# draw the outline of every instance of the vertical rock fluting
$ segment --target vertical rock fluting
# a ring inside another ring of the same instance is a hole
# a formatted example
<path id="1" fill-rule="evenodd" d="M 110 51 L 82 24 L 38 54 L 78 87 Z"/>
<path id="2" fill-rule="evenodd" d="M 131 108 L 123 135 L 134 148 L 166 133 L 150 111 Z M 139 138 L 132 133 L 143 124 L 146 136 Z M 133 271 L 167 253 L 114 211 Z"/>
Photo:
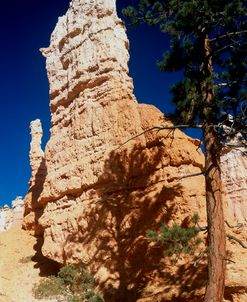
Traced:
<path id="1" fill-rule="evenodd" d="M 41 215 L 43 211 L 43 207 L 38 203 L 38 199 L 43 189 L 43 185 L 46 174 L 46 168 L 45 164 L 44 153 L 41 147 L 43 132 L 41 123 L 38 118 L 30 123 L 31 136 L 30 151 L 29 156 L 30 160 L 31 172 L 31 177 L 29 183 L 29 190 L 25 197 L 25 207 L 23 224 L 23 228 L 30 231 L 36 235 L 42 235 L 42 230 L 38 223 L 38 219 Z"/>
<path id="2" fill-rule="evenodd" d="M 62 195 L 80 193 L 82 187 L 89 187 L 98 182 L 98 177 L 103 171 L 105 155 L 112 149 L 118 146 L 132 136 L 136 135 L 142 131 L 140 119 L 135 99 L 132 93 L 133 89 L 132 81 L 127 74 L 128 70 L 127 64 L 129 57 L 127 49 L 128 43 L 122 22 L 117 16 L 114 1 L 77 1 L 72 2 L 66 15 L 60 18 L 51 37 L 51 43 L 49 47 L 41 50 L 46 59 L 46 63 L 50 87 L 50 106 L 52 118 L 51 138 L 46 148 L 46 164 L 48 172 L 41 198 L 44 203 L 51 199 L 58 200 Z M 140 137 L 135 142 L 145 143 L 144 137 Z M 54 182 L 54 178 L 60 180 Z"/>
<path id="3" fill-rule="evenodd" d="M 247 247 L 247 166 L 247 159 L 243 149 L 239 148 L 234 148 L 224 147 L 221 158 L 221 164 L 222 180 L 224 185 L 225 197 L 226 232 L 230 235 L 241 241 Z M 227 264 L 226 294 L 230 299 L 232 301 L 236 301 L 245 302 L 247 297 L 245 289 L 247 285 L 246 277 L 247 263 L 247 250 L 242 247 L 233 239 L 227 240 L 227 253 L 232 261 Z M 231 141 L 231 145 L 236 145 L 236 142 Z M 232 294 L 227 294 L 232 291 Z"/>
<path id="4" fill-rule="evenodd" d="M 34 185 L 39 174 L 42 167 L 42 163 L 44 160 L 44 153 L 41 147 L 42 141 L 43 132 L 41 123 L 39 119 L 36 119 L 30 123 L 30 127 L 31 133 L 30 131 L 31 136 L 30 151 L 29 155 L 31 168 L 31 173 L 30 186 Z"/>
<path id="5" fill-rule="evenodd" d="M 39 223 L 44 231 L 44 243 L 42 249 L 43 255 L 61 263 L 82 262 L 94 273 L 101 287 L 107 292 L 106 296 L 109 301 L 125 299 L 131 301 L 152 279 L 159 278 L 160 273 L 156 266 L 158 258 L 162 258 L 162 253 L 150 248 L 145 235 L 146 229 L 159 227 L 163 223 L 181 222 L 197 211 L 204 218 L 204 180 L 202 176 L 197 176 L 193 179 L 187 175 L 201 172 L 203 168 L 203 156 L 198 147 L 198 141 L 189 138 L 181 132 L 153 131 L 140 135 L 145 129 L 166 124 L 171 125 L 155 107 L 146 105 L 138 105 L 133 94 L 133 81 L 128 75 L 128 42 L 122 21 L 117 16 L 114 0 L 103 1 L 99 0 L 90 1 L 74 0 L 66 15 L 60 18 L 52 35 L 50 46 L 41 50 L 46 59 L 46 65 L 50 86 L 50 108 L 52 115 L 51 137 L 47 144 L 45 152 L 45 165 L 47 173 L 37 203 L 44 208 Z"/>
<path id="6" fill-rule="evenodd" d="M 203 155 L 198 148 L 199 142 L 188 137 L 180 131 L 145 131 L 156 126 L 171 125 L 155 107 L 137 104 L 134 96 L 132 79 L 128 75 L 128 42 L 122 22 L 116 15 L 115 0 L 73 0 L 65 16 L 60 18 L 52 35 L 50 46 L 41 50 L 46 59 L 46 66 L 50 85 L 51 135 L 43 155 L 40 145 L 41 131 L 31 131 L 38 135 L 32 139 L 30 157 L 32 170 L 31 187 L 25 199 L 26 206 L 24 228 L 44 237 L 42 252 L 47 257 L 61 263 L 83 263 L 96 277 L 98 283 L 105 293 L 106 301 L 135 301 L 141 296 L 153 291 L 154 283 L 157 292 L 166 290 L 166 298 L 170 295 L 181 295 L 179 278 L 183 278 L 183 295 L 190 298 L 193 294 L 187 285 L 201 289 L 204 281 L 198 283 L 199 275 L 193 271 L 193 263 L 183 264 L 183 268 L 188 274 L 181 276 L 180 268 L 172 270 L 166 262 L 164 266 L 156 264 L 162 262 L 163 255 L 161 250 L 153 247 L 145 237 L 146 229 L 158 229 L 162 223 L 172 224 L 174 222 L 186 224 L 189 218 L 198 211 L 203 223 L 205 215 L 204 179 L 202 175 L 190 176 L 202 172 L 204 163 Z M 176 279 L 178 285 L 171 287 L 170 283 Z"/>
<path id="7" fill-rule="evenodd" d="M 228 211 L 231 219 L 232 219 L 236 222 L 244 224 L 247 226 L 247 157 L 242 150 L 235 149 L 229 148 L 224 148 L 223 153 L 221 158 L 222 176 L 226 191 L 226 199 Z"/>

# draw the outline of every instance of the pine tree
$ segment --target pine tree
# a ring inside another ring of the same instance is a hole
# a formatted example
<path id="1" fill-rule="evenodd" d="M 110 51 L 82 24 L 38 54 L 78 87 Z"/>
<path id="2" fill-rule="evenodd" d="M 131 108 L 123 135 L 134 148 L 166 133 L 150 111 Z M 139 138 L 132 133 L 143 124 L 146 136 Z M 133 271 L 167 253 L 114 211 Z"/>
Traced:
<path id="1" fill-rule="evenodd" d="M 184 123 L 190 127 L 201 125 L 205 147 L 205 174 L 209 248 L 208 249 L 208 282 L 204 302 L 223 302 L 226 264 L 226 246 L 221 188 L 220 157 L 222 145 L 226 142 L 228 137 L 239 134 L 242 139 L 241 144 L 246 143 L 246 120 L 247 106 L 246 102 L 247 60 L 246 56 L 247 42 L 247 0 L 240 0 L 138 0 L 136 7 L 130 6 L 123 10 L 123 14 L 134 24 L 144 23 L 159 26 L 161 31 L 168 34 L 170 38 L 170 47 L 158 65 L 161 71 L 181 71 L 184 75 L 182 80 L 172 87 L 173 100 L 176 105 L 176 111 L 174 115 L 179 123 Z"/>

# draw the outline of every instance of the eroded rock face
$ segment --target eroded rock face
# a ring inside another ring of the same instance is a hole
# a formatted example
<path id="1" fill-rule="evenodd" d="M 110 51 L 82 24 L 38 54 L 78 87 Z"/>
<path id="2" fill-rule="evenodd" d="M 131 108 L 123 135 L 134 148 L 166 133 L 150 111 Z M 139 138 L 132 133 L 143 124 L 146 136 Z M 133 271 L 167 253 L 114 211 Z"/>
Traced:
<path id="1" fill-rule="evenodd" d="M 73 1 L 66 15 L 60 18 L 52 35 L 50 47 L 41 50 L 45 57 L 50 86 L 50 105 L 52 117 L 51 139 L 47 145 L 45 155 L 48 174 L 44 184 L 44 189 L 40 199 L 41 203 L 59 199 L 67 194 L 77 194 L 96 184 L 104 169 L 104 163 L 110 151 L 131 137 L 135 136 L 142 131 L 140 118 L 135 99 L 132 93 L 133 87 L 132 80 L 127 76 L 128 69 L 127 64 L 129 56 L 127 49 L 128 42 L 122 22 L 116 15 L 115 1 L 91 1 Z M 141 135 L 132 145 L 136 143 L 144 144 L 145 140 Z"/>
<path id="2" fill-rule="evenodd" d="M 38 151 L 30 153 L 32 169 L 31 187 L 26 197 L 25 228 L 45 237 L 42 251 L 45 256 L 63 264 L 68 263 L 83 263 L 95 276 L 108 301 L 137 301 L 139 296 L 166 290 L 166 298 L 181 295 L 179 280 L 173 287 L 174 279 L 178 280 L 181 268 L 175 269 L 163 260 L 162 251 L 150 244 L 145 235 L 147 229 L 157 229 L 165 222 L 170 225 L 174 222 L 186 224 L 194 213 L 199 213 L 202 223 L 205 221 L 204 179 L 202 175 L 191 177 L 192 174 L 198 174 L 203 170 L 204 156 L 198 147 L 199 142 L 188 137 L 178 130 L 174 131 L 167 130 L 157 131 L 156 126 L 172 125 L 155 107 L 148 105 L 139 105 L 134 98 L 132 80 L 128 75 L 128 42 L 122 22 L 117 16 L 114 0 L 73 0 L 65 16 L 60 18 L 52 35 L 50 47 L 41 50 L 45 57 L 48 76 L 50 84 L 50 107 L 52 115 L 51 137 L 47 144 L 44 155 L 40 149 L 40 131 L 36 131 L 37 138 L 32 140 L 31 146 L 36 146 Z M 193 263 L 183 263 L 182 271 L 188 273 L 184 278 L 183 287 L 193 281 L 195 287 L 200 289 L 204 286 L 205 272 L 201 269 L 202 276 L 194 278 Z M 184 290 L 184 296 L 190 297 L 191 290 Z"/>
<path id="3" fill-rule="evenodd" d="M 43 189 L 43 185 L 46 174 L 46 168 L 45 164 L 44 153 L 41 147 L 42 139 L 43 132 L 41 123 L 38 118 L 30 123 L 31 136 L 30 151 L 29 155 L 31 168 L 31 177 L 29 183 L 29 190 L 25 197 L 25 208 L 23 224 L 23 228 L 30 231 L 36 235 L 41 235 L 43 231 L 38 222 L 39 217 L 41 216 L 43 211 L 43 207 L 38 203 L 38 199 Z"/>
<path id="4" fill-rule="evenodd" d="M 32 186 L 36 181 L 35 179 L 37 175 L 40 171 L 39 171 L 41 166 L 44 159 L 44 153 L 41 147 L 42 141 L 43 132 L 41 123 L 39 119 L 36 119 L 30 123 L 31 136 L 30 151 L 29 155 L 31 168 L 31 173 L 30 186 Z"/>
<path id="5" fill-rule="evenodd" d="M 24 211 L 24 201 L 21 196 L 17 196 L 15 200 L 12 201 L 11 207 L 10 207 L 7 205 L 6 205 L 2 208 L 0 208 L 0 232 L 5 231 L 14 226 L 21 223 L 23 219 Z"/>
<path id="6" fill-rule="evenodd" d="M 232 219 L 239 223 L 247 225 L 247 156 L 243 154 L 243 150 L 226 148 L 223 150 L 223 154 L 221 158 L 222 176 L 226 189 L 227 193 L 226 197 L 228 205 L 228 210 L 230 214 Z"/>
<path id="7" fill-rule="evenodd" d="M 86 220 L 91 216 L 94 221 L 98 219 L 113 226 L 116 222 L 109 209 L 105 209 L 109 196 L 114 199 L 115 206 L 129 195 L 128 207 L 133 207 L 132 203 L 142 202 L 139 193 L 154 186 L 159 186 L 158 191 L 162 191 L 165 183 L 171 183 L 178 175 L 202 170 L 203 158 L 201 152 L 196 150 L 194 142 L 178 131 L 164 139 L 168 132 L 159 135 L 151 133 L 138 135 L 151 126 L 164 124 L 164 117 L 158 110 L 151 107 L 138 105 L 133 94 L 132 81 L 128 75 L 128 42 L 122 22 L 116 15 L 115 1 L 72 1 L 69 9 L 65 16 L 60 18 L 52 35 L 50 47 L 41 50 L 46 58 L 50 89 L 52 120 L 51 137 L 45 149 L 45 162 L 47 173 L 39 203 L 47 205 L 40 221 L 45 230 L 45 240 L 42 252 L 60 262 L 82 259 L 88 262 L 98 248 L 90 239 L 89 247 L 83 242 L 77 252 L 71 253 L 71 246 L 81 238 L 75 238 L 67 242 L 67 238 L 74 233 L 85 234 L 89 226 Z M 179 193 L 169 189 L 169 194 L 185 199 Z M 99 214 L 106 211 L 103 221 Z M 134 194 L 138 195 L 131 201 Z M 105 228 L 101 225 L 100 232 Z"/>
<path id="8" fill-rule="evenodd" d="M 36 206 L 28 213 L 29 228 L 37 229 L 37 221 L 32 223 L 39 207 L 43 210 L 38 224 L 44 232 L 44 243 L 42 249 L 44 255 L 61 263 L 82 262 L 94 273 L 101 287 L 108 291 L 108 301 L 118 299 L 122 295 L 130 299 L 137 287 L 145 288 L 150 281 L 161 273 L 154 267 L 163 254 L 150 247 L 145 235 L 146 229 L 159 227 L 161 223 L 181 222 L 199 211 L 201 218 L 205 217 L 204 206 L 204 180 L 202 176 L 198 176 L 194 179 L 185 176 L 203 171 L 204 158 L 198 147 L 198 141 L 191 139 L 179 131 L 148 131 L 142 134 L 144 130 L 157 126 L 171 125 L 157 109 L 152 106 L 137 104 L 134 96 L 132 79 L 128 75 L 128 42 L 122 22 L 116 15 L 115 1 L 72 1 L 72 2 L 66 15 L 60 18 L 52 35 L 50 47 L 41 50 L 46 58 L 50 90 L 52 120 L 51 135 L 46 147 L 43 161 L 46 173 L 39 196 L 30 203 Z M 32 187 L 28 195 L 33 195 Z M 150 264 L 143 268 L 145 262 Z"/>

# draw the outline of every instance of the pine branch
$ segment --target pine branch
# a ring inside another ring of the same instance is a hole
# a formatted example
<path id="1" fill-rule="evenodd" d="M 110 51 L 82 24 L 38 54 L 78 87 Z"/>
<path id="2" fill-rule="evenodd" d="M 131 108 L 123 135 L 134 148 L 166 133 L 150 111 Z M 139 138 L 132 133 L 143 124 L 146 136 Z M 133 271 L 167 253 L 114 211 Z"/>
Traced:
<path id="1" fill-rule="evenodd" d="M 228 87 L 238 83 L 238 81 L 231 81 L 233 82 L 229 82 L 219 83 L 214 85 L 215 88 L 219 88 Z"/>
<path id="2" fill-rule="evenodd" d="M 151 128 L 146 129 L 142 132 L 134 136 L 127 140 L 114 150 L 116 150 L 120 148 L 132 140 L 133 140 L 149 132 L 151 132 L 155 130 L 159 131 L 158 132 L 162 130 L 168 130 L 185 129 L 192 128 L 199 129 L 200 129 L 204 126 L 200 125 L 175 125 L 171 126 L 155 126 Z"/>
<path id="3" fill-rule="evenodd" d="M 214 56 L 227 50 L 231 48 L 234 49 L 234 44 L 235 44 L 237 43 L 234 43 L 227 45 L 219 49 L 214 52 L 212 52 L 208 55 L 209 57 Z"/>
<path id="4" fill-rule="evenodd" d="M 214 41 L 226 38 L 230 38 L 229 37 L 238 35 L 245 34 L 247 33 L 247 30 L 242 30 L 244 31 L 232 32 L 220 35 L 214 38 L 210 39 L 209 38 L 209 42 L 214 42 Z"/>
<path id="5" fill-rule="evenodd" d="M 240 84 L 245 83 L 247 82 L 247 80 L 243 80 L 241 81 L 234 81 L 230 82 L 218 83 L 214 84 L 214 88 L 219 88 L 230 87 L 236 84 Z"/>
<path id="6" fill-rule="evenodd" d="M 148 21 L 156 19 L 157 17 L 161 17 L 163 18 L 167 17 L 166 13 L 162 12 L 158 12 L 160 13 L 156 13 L 149 17 L 145 16 L 141 17 L 135 17 L 135 21 L 134 21 L 130 23 L 125 24 L 126 27 L 129 27 L 134 26 L 139 24 L 139 22 L 147 23 Z"/>
<path id="7" fill-rule="evenodd" d="M 130 138 L 124 142 L 118 147 L 114 150 L 117 150 L 129 142 L 149 132 L 151 132 L 155 130 L 159 131 L 158 132 L 162 130 L 167 130 L 186 129 L 191 128 L 198 129 L 202 129 L 204 126 L 200 124 L 196 125 L 187 125 L 179 124 L 181 125 L 165 126 L 155 126 L 151 128 L 146 129 L 142 132 Z M 236 134 L 240 132 L 240 133 L 245 134 L 247 133 L 247 131 L 241 130 L 235 131 L 237 130 L 231 130 L 231 132 L 227 134 Z M 207 127 L 212 127 L 220 129 L 222 128 L 222 123 L 220 123 L 216 125 L 210 125 Z"/>

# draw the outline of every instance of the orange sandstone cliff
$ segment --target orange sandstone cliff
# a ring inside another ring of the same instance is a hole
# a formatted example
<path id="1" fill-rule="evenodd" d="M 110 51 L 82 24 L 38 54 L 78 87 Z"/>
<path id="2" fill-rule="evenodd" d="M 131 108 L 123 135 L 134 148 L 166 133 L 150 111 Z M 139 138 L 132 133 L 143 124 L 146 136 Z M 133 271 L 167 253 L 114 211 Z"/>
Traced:
<path id="1" fill-rule="evenodd" d="M 132 79 L 128 75 L 128 41 L 122 21 L 117 17 L 115 0 L 73 0 L 66 15 L 60 18 L 51 36 L 50 46 L 41 50 L 46 59 L 46 65 L 50 86 L 51 135 L 44 152 L 40 149 L 42 132 L 40 122 L 36 121 L 31 125 L 32 141 L 30 154 L 32 173 L 29 191 L 25 199 L 25 207 L 24 228 L 39 236 L 43 236 L 44 242 L 42 248 L 43 255 L 60 263 L 83 263 L 94 274 L 107 301 L 136 301 L 141 298 L 145 301 L 157 301 L 147 297 L 162 293 L 167 301 L 173 297 L 182 297 L 184 302 L 195 294 L 194 289 L 202 289 L 205 284 L 205 270 L 194 267 L 192 263 L 183 262 L 180 267 L 172 268 L 163 258 L 162 250 L 151 245 L 145 235 L 146 229 L 158 229 L 162 223 L 184 223 L 195 213 L 199 213 L 202 223 L 205 223 L 205 210 L 204 179 L 202 175 L 190 176 L 202 172 L 205 158 L 198 147 L 199 141 L 190 138 L 178 130 L 146 131 L 148 129 L 171 124 L 158 109 L 149 105 L 138 104 L 134 96 Z"/>

